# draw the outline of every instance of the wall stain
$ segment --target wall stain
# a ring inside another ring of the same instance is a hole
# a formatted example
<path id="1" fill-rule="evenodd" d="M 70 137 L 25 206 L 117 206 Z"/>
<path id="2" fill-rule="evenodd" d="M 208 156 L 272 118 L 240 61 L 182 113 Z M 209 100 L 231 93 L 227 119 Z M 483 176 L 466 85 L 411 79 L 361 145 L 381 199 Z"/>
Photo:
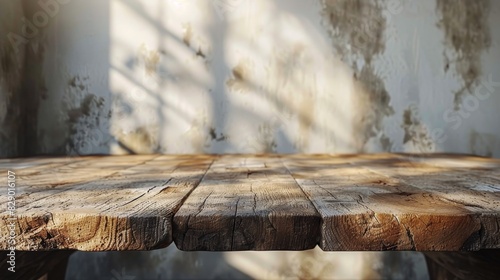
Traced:
<path id="1" fill-rule="evenodd" d="M 140 62 L 144 64 L 145 71 L 147 75 L 151 76 L 157 73 L 158 67 L 158 65 L 161 59 L 161 56 L 160 51 L 150 49 L 147 45 L 143 44 L 140 46 L 138 58 Z"/>
<path id="2" fill-rule="evenodd" d="M 32 101 L 24 100 L 20 95 L 22 87 L 22 81 L 25 59 L 25 44 L 19 45 L 17 50 L 10 41 L 8 34 L 12 32 L 20 35 L 21 23 L 19 19 L 23 16 L 22 5 L 20 1 L 3 1 L 1 5 L 0 16 L 0 31 L 2 35 L 0 38 L 0 158 L 18 156 L 22 155 L 23 149 L 22 142 L 25 138 L 24 132 L 21 128 L 25 127 L 22 113 L 24 105 Z"/>
<path id="3" fill-rule="evenodd" d="M 104 119 L 110 114 L 105 111 L 105 102 L 104 98 L 97 96 L 89 91 L 90 81 L 88 76 L 83 77 L 77 76 L 73 76 L 68 81 L 68 85 L 62 103 L 62 117 L 67 128 L 65 131 L 67 132 L 65 143 L 62 151 L 58 151 L 67 154 L 86 154 L 90 152 L 92 148 L 101 145 L 104 140 L 104 134 L 101 125 Z"/>
<path id="4" fill-rule="evenodd" d="M 365 65 L 355 80 L 355 88 L 357 95 L 353 105 L 357 111 L 356 116 L 353 117 L 354 123 L 354 132 L 357 136 L 355 146 L 358 151 L 363 151 L 364 146 L 369 139 L 378 136 L 383 129 L 383 119 L 394 114 L 394 110 L 390 104 L 390 97 L 385 87 L 383 80 L 375 74 L 373 68 L 369 65 Z"/>
<path id="5" fill-rule="evenodd" d="M 199 47 L 197 53 L 196 51 L 196 56 L 198 56 L 202 58 L 202 59 L 206 59 L 206 55 L 201 49 L 201 47 Z"/>
<path id="6" fill-rule="evenodd" d="M 367 64 L 370 64 L 374 56 L 382 53 L 385 49 L 385 43 L 384 32 L 386 28 L 386 22 L 382 8 L 378 1 L 350 0 L 324 0 L 324 6 L 323 15 L 327 18 L 329 23 L 333 29 L 332 35 L 334 38 L 334 46 L 340 55 L 344 58 L 350 54 L 362 56 Z"/>
<path id="7" fill-rule="evenodd" d="M 481 59 L 481 54 L 491 46 L 491 41 L 490 28 L 488 23 L 490 6 L 490 0 L 484 0 L 471 1 L 465 0 L 437 0 L 437 10 L 443 16 L 437 25 L 444 31 L 446 46 L 454 50 L 453 59 L 448 58 L 446 51 L 444 53 L 446 65 L 444 71 L 448 71 L 450 64 L 455 65 L 455 70 L 464 82 L 463 87 L 456 92 L 454 102 L 455 106 L 455 110 L 459 110 L 465 94 L 472 94 L 474 89 L 478 86 L 482 72 Z"/>
<path id="8" fill-rule="evenodd" d="M 263 124 L 259 125 L 258 129 L 257 144 L 257 152 L 264 153 L 276 153 L 277 145 L 274 135 L 274 128 L 269 124 L 264 123 L 266 124 Z"/>
<path id="9" fill-rule="evenodd" d="M 191 42 L 193 34 L 191 25 L 190 24 L 186 24 L 184 27 L 184 32 L 183 41 L 186 46 L 189 47 L 191 46 Z"/>
<path id="10" fill-rule="evenodd" d="M 403 115 L 403 122 L 401 126 L 404 130 L 403 144 L 409 144 L 419 152 L 433 152 L 435 149 L 434 143 L 425 125 L 420 120 L 417 106 L 410 105 L 404 112 Z"/>
<path id="11" fill-rule="evenodd" d="M 125 133 L 122 131 L 118 132 L 115 136 L 121 144 L 127 148 L 135 153 L 140 154 L 147 154 L 156 153 L 160 151 L 158 137 L 155 135 L 158 135 L 159 127 L 157 126 L 148 126 L 146 127 L 139 127 L 134 130 L 130 132 Z"/>
<path id="12" fill-rule="evenodd" d="M 385 41 L 386 19 L 383 14 L 382 1 L 344 0 L 324 0 L 323 13 L 330 31 L 333 46 L 344 62 L 351 66 L 353 73 L 355 88 L 355 95 L 353 107 L 356 112 L 354 120 L 354 130 L 355 147 L 358 152 L 364 151 L 366 144 L 370 138 L 381 135 L 383 119 L 394 114 L 394 110 L 390 104 L 390 96 L 385 88 L 384 82 L 372 65 L 374 58 L 385 51 Z M 383 146 L 388 147 L 390 140 L 386 135 L 379 139 Z M 363 59 L 364 63 L 361 67 L 357 64 L 358 59 Z"/>
<path id="13" fill-rule="evenodd" d="M 224 141 L 228 139 L 228 136 L 224 135 L 224 133 L 217 133 L 216 128 L 212 127 L 209 128 L 209 132 L 208 134 L 210 138 L 210 142 L 211 141 L 221 142 Z"/>
<path id="14" fill-rule="evenodd" d="M 252 64 L 245 60 L 241 60 L 232 70 L 232 77 L 226 81 L 226 85 L 230 92 L 235 92 L 239 92 L 237 93 L 245 92 L 249 90 L 251 86 L 249 82 L 248 83 L 249 76 L 253 69 Z"/>

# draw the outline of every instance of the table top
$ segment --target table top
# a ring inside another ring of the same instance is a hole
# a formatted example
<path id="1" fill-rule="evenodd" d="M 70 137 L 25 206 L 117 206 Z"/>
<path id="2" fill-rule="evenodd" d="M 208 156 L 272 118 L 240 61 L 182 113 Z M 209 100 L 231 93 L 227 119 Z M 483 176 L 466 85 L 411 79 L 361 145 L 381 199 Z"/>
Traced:
<path id="1" fill-rule="evenodd" d="M 0 214 L 0 250 L 10 249 L 9 235 L 16 239 L 16 250 L 27 251 L 65 249 L 88 251 L 131 250 L 150 250 L 168 246 L 173 241 L 180 250 L 232 251 L 237 250 L 305 250 L 319 245 L 325 251 L 404 250 L 431 251 L 460 251 L 500 248 L 500 160 L 465 155 L 435 154 L 425 155 L 389 154 L 323 155 L 150 155 L 18 158 L 0 160 L 0 185 L 5 187 L 0 194 L 1 201 L 16 212 L 4 211 Z M 13 183 L 8 193 L 8 182 Z"/>

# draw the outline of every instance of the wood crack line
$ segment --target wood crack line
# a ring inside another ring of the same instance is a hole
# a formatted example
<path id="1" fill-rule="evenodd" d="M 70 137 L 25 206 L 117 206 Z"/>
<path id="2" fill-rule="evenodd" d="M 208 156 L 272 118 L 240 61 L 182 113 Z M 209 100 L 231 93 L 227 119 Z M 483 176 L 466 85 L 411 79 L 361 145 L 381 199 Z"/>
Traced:
<path id="1" fill-rule="evenodd" d="M 257 197 L 256 199 L 257 195 L 253 190 L 253 185 L 251 182 L 250 186 L 250 190 L 253 194 L 253 205 L 252 209 L 254 214 L 256 213 Z"/>
<path id="2" fill-rule="evenodd" d="M 293 175 L 292 173 L 286 164 L 283 158 L 280 156 L 279 158 L 282 165 L 291 177 L 292 177 L 296 184 L 299 188 L 310 203 L 310 205 L 312 205 L 315 211 L 315 213 L 321 220 L 323 222 L 322 216 L 320 215 L 319 210 L 315 204 L 314 202 L 302 187 L 302 186 Z M 314 183 L 317 185 L 315 182 Z"/>
<path id="3" fill-rule="evenodd" d="M 214 158 L 210 163 L 206 169 L 203 175 L 198 182 L 196 182 L 189 192 L 184 196 L 176 208 L 177 209 L 173 209 L 172 220 L 175 215 L 176 215 L 178 211 L 184 203 L 189 197 L 196 188 L 202 183 L 206 176 L 208 172 L 214 163 L 217 158 Z M 173 220 L 172 223 L 173 225 Z"/>
<path id="4" fill-rule="evenodd" d="M 236 203 L 235 211 L 234 216 L 233 225 L 231 237 L 231 251 L 233 250 L 234 244 L 234 238 L 236 222 L 238 206 L 239 202 L 241 198 L 238 198 L 237 202 Z"/>

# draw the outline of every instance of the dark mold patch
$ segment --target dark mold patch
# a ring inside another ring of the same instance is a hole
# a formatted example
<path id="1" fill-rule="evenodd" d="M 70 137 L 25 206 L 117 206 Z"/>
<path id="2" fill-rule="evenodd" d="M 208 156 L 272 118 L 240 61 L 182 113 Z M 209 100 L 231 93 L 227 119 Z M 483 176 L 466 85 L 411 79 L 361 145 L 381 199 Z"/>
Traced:
<path id="1" fill-rule="evenodd" d="M 142 45 L 141 45 L 138 57 L 139 62 L 143 64 L 144 66 L 145 73 L 150 76 L 152 76 L 158 72 L 158 66 L 160 62 L 161 58 L 161 55 L 160 50 L 156 50 L 150 49 L 144 44 Z"/>
<path id="2" fill-rule="evenodd" d="M 383 151 L 390 152 L 392 151 L 393 144 L 389 137 L 388 137 L 384 134 L 383 133 L 379 140 Z"/>
<path id="3" fill-rule="evenodd" d="M 454 50 L 453 59 L 449 59 L 446 53 L 444 54 L 446 62 L 445 71 L 448 71 L 450 64 L 455 64 L 455 70 L 460 76 L 464 83 L 462 88 L 455 92 L 455 109 L 459 111 L 464 94 L 468 93 L 472 94 L 473 90 L 479 83 L 479 79 L 482 73 L 481 60 L 481 54 L 491 46 L 491 38 L 488 20 L 490 5 L 489 0 L 477 0 L 473 1 L 465 0 L 437 0 L 437 8 L 442 17 L 438 25 L 444 32 L 446 45 Z"/>
<path id="4" fill-rule="evenodd" d="M 227 140 L 228 138 L 227 136 L 222 133 L 217 133 L 216 129 L 214 127 L 210 127 L 209 132 L 209 136 L 211 141 L 221 142 Z"/>
<path id="5" fill-rule="evenodd" d="M 429 134 L 427 129 L 424 124 L 422 124 L 419 118 L 418 110 L 416 106 L 410 106 L 403 112 L 403 122 L 401 126 L 404 130 L 404 135 L 403 144 L 411 143 L 417 148 L 419 152 L 432 152 L 434 149 L 434 145 L 432 139 Z"/>
<path id="6" fill-rule="evenodd" d="M 493 150 L 498 150 L 498 148 L 500 143 L 494 134 L 479 133 L 473 130 L 470 135 L 470 150 L 473 154 L 488 157 L 492 157 L 494 153 L 493 154 Z"/>
<path id="7" fill-rule="evenodd" d="M 137 153 L 138 154 L 144 154 L 157 153 L 161 152 L 158 140 L 157 134 L 158 127 L 152 126 L 147 126 L 145 127 L 140 127 L 128 133 L 122 133 L 124 132 L 117 133 L 117 137 L 120 147 L 128 153 L 131 154 Z"/>
<path id="8" fill-rule="evenodd" d="M 368 140 L 373 137 L 380 136 L 380 141 L 384 148 L 389 148 L 390 139 L 380 133 L 382 129 L 382 119 L 395 113 L 390 103 L 390 98 L 383 81 L 375 71 L 372 65 L 373 59 L 385 51 L 385 40 L 386 20 L 383 14 L 383 8 L 380 1 L 348 0 L 324 0 L 323 16 L 330 27 L 333 46 L 344 62 L 348 63 L 352 67 L 353 75 L 357 85 L 355 106 L 356 112 L 356 117 L 354 125 L 354 130 L 356 142 L 355 146 L 358 151 L 363 151 Z M 364 64 L 360 70 L 356 62 L 358 58 L 364 59 Z"/>
<path id="9" fill-rule="evenodd" d="M 200 49 L 202 48 L 198 48 L 198 51 L 196 52 L 196 56 L 198 56 L 204 59 L 206 58 L 206 57 L 205 53 Z"/>
<path id="10" fill-rule="evenodd" d="M 340 55 L 344 57 L 349 54 L 353 54 L 362 56 L 368 64 L 371 63 L 373 57 L 378 54 L 382 53 L 385 49 L 384 32 L 386 28 L 386 20 L 383 15 L 381 5 L 376 1 L 352 0 L 324 0 L 324 15 L 333 29 L 332 33 L 334 45 Z"/>

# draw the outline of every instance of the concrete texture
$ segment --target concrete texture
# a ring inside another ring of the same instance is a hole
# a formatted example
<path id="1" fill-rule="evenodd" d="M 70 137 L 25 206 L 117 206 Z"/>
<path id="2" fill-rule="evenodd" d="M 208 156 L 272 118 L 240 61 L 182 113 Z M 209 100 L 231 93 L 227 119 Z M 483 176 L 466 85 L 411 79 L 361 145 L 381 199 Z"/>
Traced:
<path id="1" fill-rule="evenodd" d="M 453 4 L 436 0 L 336 1 L 176 1 L 85 1 L 74 0 L 64 4 L 43 31 L 43 69 L 38 81 L 47 89 L 37 106 L 38 122 L 33 144 L 37 153 L 197 153 L 320 152 L 343 153 L 393 151 L 427 152 L 438 151 L 472 153 L 491 156 L 500 156 L 500 124 L 496 121 L 500 82 L 498 30 L 491 27 L 499 22 L 500 1 L 459 1 Z"/>

